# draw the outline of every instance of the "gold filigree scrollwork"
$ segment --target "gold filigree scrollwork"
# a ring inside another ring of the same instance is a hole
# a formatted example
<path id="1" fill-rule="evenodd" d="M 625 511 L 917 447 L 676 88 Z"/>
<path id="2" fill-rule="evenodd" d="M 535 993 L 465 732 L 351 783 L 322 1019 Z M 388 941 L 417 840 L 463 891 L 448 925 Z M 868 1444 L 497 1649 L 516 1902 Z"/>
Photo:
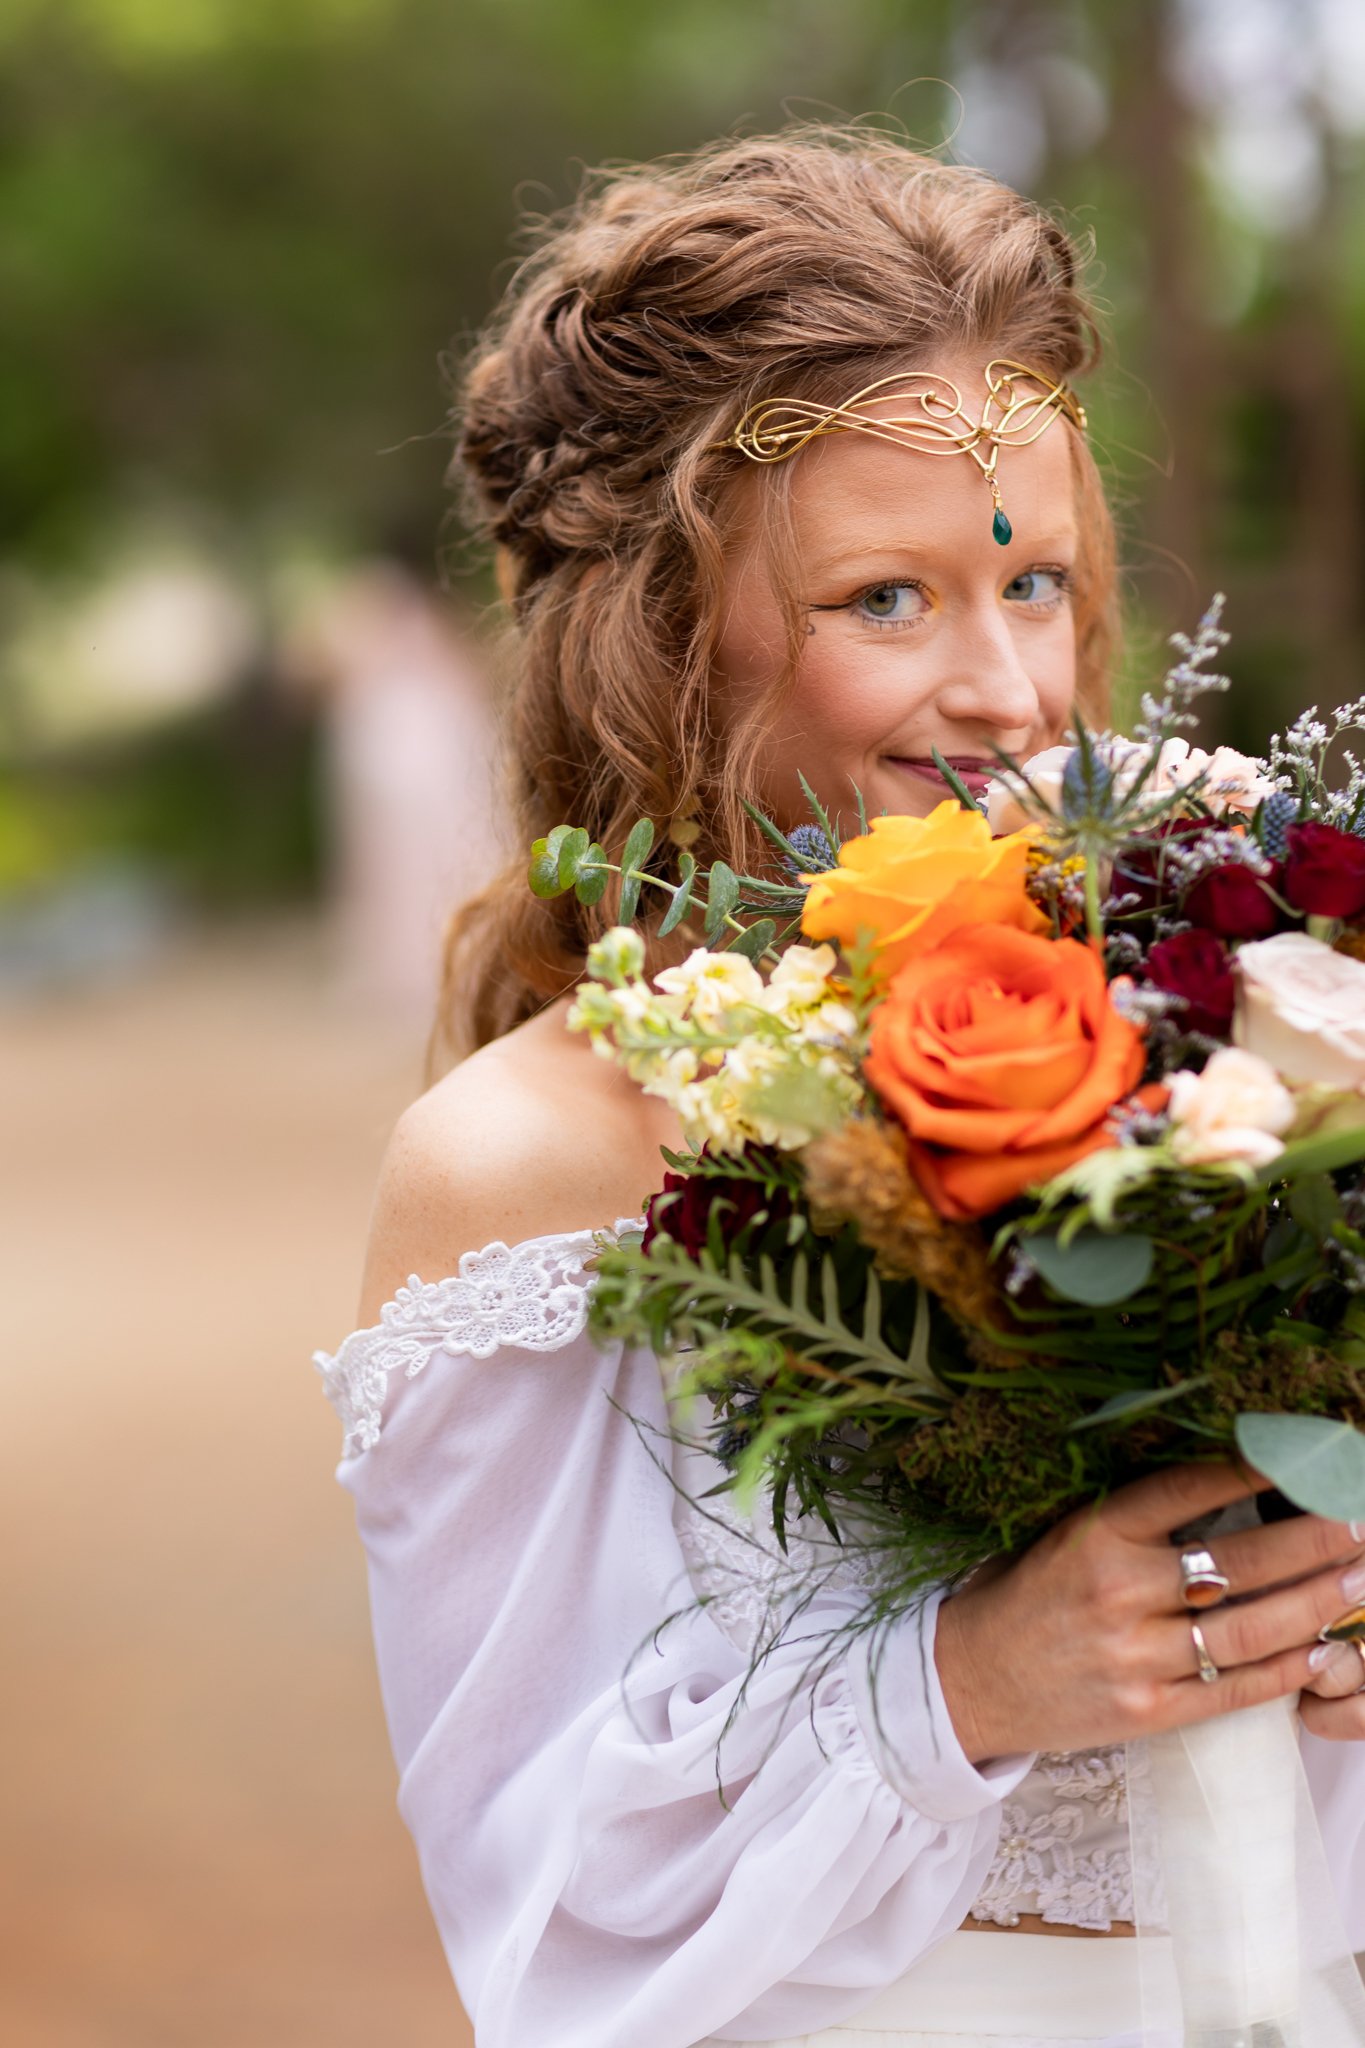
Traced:
<path id="1" fill-rule="evenodd" d="M 987 394 L 979 421 L 970 419 L 960 387 L 935 371 L 876 380 L 840 404 L 830 406 L 799 399 L 767 399 L 752 405 L 720 447 L 735 448 L 754 461 L 769 463 L 786 459 L 819 436 L 842 431 L 859 431 L 929 453 L 969 453 L 987 475 L 993 472 L 1000 445 L 1026 445 L 1040 436 L 1060 410 L 1084 431 L 1087 417 L 1074 393 L 1024 365 L 997 358 L 986 367 Z M 919 408 L 919 415 L 890 415 L 859 410 L 880 392 L 883 404 L 897 398 Z M 1037 388 L 1020 392 L 1015 388 L 1021 378 Z M 989 456 L 981 455 L 982 443 L 989 446 Z"/>
<path id="2" fill-rule="evenodd" d="M 1062 413 L 1081 431 L 1086 431 L 1086 413 L 1071 389 L 1012 359 L 994 359 L 985 367 L 986 396 L 978 421 L 967 412 L 962 391 L 952 380 L 936 372 L 895 375 L 874 381 L 840 404 L 829 406 L 801 399 L 764 399 L 749 408 L 720 448 L 734 448 L 756 463 L 770 464 L 786 460 L 817 438 L 837 432 L 854 431 L 930 454 L 968 454 L 990 486 L 996 510 L 996 538 L 1005 543 L 1012 535 L 1002 510 L 996 470 L 1001 447 L 1030 445 Z M 876 397 L 880 405 L 900 401 L 913 410 L 891 414 L 863 409 Z"/>

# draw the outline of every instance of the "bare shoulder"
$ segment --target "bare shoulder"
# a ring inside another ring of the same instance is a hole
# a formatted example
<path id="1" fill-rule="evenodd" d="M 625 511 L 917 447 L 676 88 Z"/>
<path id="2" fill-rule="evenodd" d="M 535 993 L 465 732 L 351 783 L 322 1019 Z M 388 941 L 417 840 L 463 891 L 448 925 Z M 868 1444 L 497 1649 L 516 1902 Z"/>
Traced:
<path id="1" fill-rule="evenodd" d="M 659 1147 L 680 1142 L 670 1114 L 562 1027 L 566 1005 L 558 1005 L 471 1056 L 406 1109 L 396 1126 L 385 1157 L 375 1201 L 359 1310 L 361 1328 L 377 1322 L 380 1308 L 413 1273 L 434 1280 L 455 1271 L 461 1253 L 488 1244 L 587 1228 L 639 1213 L 644 1197 L 662 1181 Z"/>

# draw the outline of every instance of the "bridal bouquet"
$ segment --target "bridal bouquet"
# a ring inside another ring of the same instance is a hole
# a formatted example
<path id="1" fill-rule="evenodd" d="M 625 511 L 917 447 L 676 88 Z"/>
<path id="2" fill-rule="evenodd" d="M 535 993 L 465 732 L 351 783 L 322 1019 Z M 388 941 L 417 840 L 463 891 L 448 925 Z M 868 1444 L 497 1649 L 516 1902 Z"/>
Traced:
<path id="1" fill-rule="evenodd" d="M 756 814 L 781 871 L 754 877 L 681 859 L 676 883 L 651 871 L 652 826 L 637 825 L 620 860 L 620 923 L 593 947 L 569 1024 L 678 1112 L 688 1143 L 649 1204 L 644 1234 L 600 1253 L 591 1315 L 600 1334 L 651 1343 L 714 1408 L 713 1448 L 738 1481 L 769 1486 L 779 1539 L 794 1506 L 846 1541 L 875 1532 L 888 1607 L 913 1583 L 1021 1546 L 1071 1508 L 1167 1461 L 1240 1454 L 1297 1506 L 1342 1520 L 1365 1515 L 1365 770 L 1347 753 L 1344 787 L 1327 786 L 1331 742 L 1365 725 L 1365 701 L 1299 721 L 1259 759 L 1191 746 L 1192 699 L 1227 682 L 1208 668 L 1224 643 L 1217 600 L 1129 739 L 1090 731 L 1021 765 L 1003 757 L 983 803 L 940 761 L 949 797 L 927 817 L 864 816 L 847 840 L 809 791 L 813 821 L 786 834 Z M 531 887 L 600 900 L 615 866 L 583 831 L 561 826 L 532 850 Z M 669 898 L 660 935 L 696 913 L 707 943 L 649 980 L 634 920 L 647 887 Z"/>
<path id="2" fill-rule="evenodd" d="M 780 1545 L 795 1515 L 824 1523 L 832 1555 L 866 1565 L 857 1630 L 892 1622 L 928 1584 L 1024 1546 L 1069 1511 L 1169 1461 L 1241 1458 L 1294 1508 L 1365 1521 L 1365 769 L 1338 743 L 1365 728 L 1365 701 L 1299 720 L 1258 759 L 1190 744 L 1194 698 L 1228 683 L 1209 668 L 1226 639 L 1216 600 L 1129 738 L 1076 725 L 1074 739 L 970 789 L 936 756 L 947 797 L 928 817 L 865 816 L 847 839 L 807 786 L 813 821 L 786 833 L 752 811 L 775 855 L 768 875 L 663 868 L 648 820 L 633 828 L 618 865 L 583 830 L 561 825 L 532 849 L 531 888 L 597 903 L 620 872 L 619 923 L 592 947 L 569 1025 L 677 1112 L 686 1137 L 636 1236 L 602 1240 L 590 1313 L 597 1334 L 653 1346 L 695 1414 L 699 1397 L 724 1487 L 767 1499 Z M 1153 1736 L 1129 1761 L 1134 1840 L 1148 1838 L 1174 1954 L 1174 1990 L 1143 1978 L 1149 2013 L 1166 2012 L 1186 2044 L 1310 2039 L 1321 2048 L 1365 2039 L 1358 1981 L 1332 1915 L 1288 1701 Z M 635 921 L 646 889 L 669 900 L 652 930 L 664 937 L 695 915 L 705 943 L 650 978 Z M 775 1642 L 825 1579 L 826 1567 L 796 1562 L 766 1642 Z M 1365 1636 L 1365 1610 L 1331 1633 Z"/>
<path id="3" fill-rule="evenodd" d="M 787 833 L 751 810 L 775 857 L 768 875 L 680 858 L 674 880 L 644 818 L 615 862 L 579 828 L 561 824 L 532 849 L 531 889 L 597 904 L 620 871 L 617 925 L 592 947 L 568 1024 L 676 1113 L 686 1136 L 638 1234 L 602 1238 L 588 1317 L 597 1335 L 654 1346 L 721 1464 L 719 1487 L 769 1501 L 779 1543 L 795 1518 L 818 1518 L 863 1595 L 852 1630 L 890 1624 L 928 1585 L 1035 1539 L 1074 1507 L 1174 1460 L 1241 1458 L 1300 1510 L 1365 1521 L 1365 770 L 1344 746 L 1365 724 L 1365 699 L 1272 738 L 1264 760 L 1191 746 L 1192 700 L 1227 681 L 1209 668 L 1226 639 L 1216 599 L 1130 738 L 1076 724 L 1073 740 L 970 788 L 936 755 L 946 800 L 926 817 L 858 817 L 849 839 L 805 785 L 811 820 Z M 1144 2001 L 1190 2045 L 1260 2040 L 1339 2048 L 1365 2038 L 1359 1983 L 1333 1913 L 1287 1701 L 1154 1736 L 1129 1757 L 1134 1839 L 1153 1840 L 1176 1989 L 1144 1980 Z M 693 914 L 705 944 L 650 978 L 636 921 L 645 890 L 668 901 L 652 930 L 665 937 Z M 828 1577 L 805 1542 L 754 1666 Z M 1331 1632 L 1365 1636 L 1365 1611 Z"/>

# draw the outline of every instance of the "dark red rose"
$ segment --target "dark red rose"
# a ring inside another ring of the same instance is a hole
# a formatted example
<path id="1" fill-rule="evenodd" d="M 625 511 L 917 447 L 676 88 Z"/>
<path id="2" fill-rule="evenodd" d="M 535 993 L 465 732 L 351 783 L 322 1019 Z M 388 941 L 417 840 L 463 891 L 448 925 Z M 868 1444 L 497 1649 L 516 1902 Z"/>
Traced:
<path id="1" fill-rule="evenodd" d="M 1187 890 L 1182 903 L 1183 914 L 1195 925 L 1233 942 L 1263 938 L 1275 931 L 1281 922 L 1281 912 L 1264 884 L 1276 885 L 1276 871 L 1262 878 L 1240 862 L 1226 862 L 1208 870 Z"/>
<path id="2" fill-rule="evenodd" d="M 1190 929 L 1151 946 L 1146 963 L 1147 978 L 1154 986 L 1184 999 L 1186 1007 L 1179 1014 L 1179 1022 L 1188 1029 L 1225 1040 L 1230 1033 L 1235 999 L 1235 982 L 1229 955 L 1221 940 L 1206 930 Z"/>
<path id="3" fill-rule="evenodd" d="M 764 1209 L 772 1220 L 788 1217 L 793 1209 L 789 1194 L 781 1186 L 768 1195 L 760 1182 L 751 1179 L 709 1174 L 682 1174 L 666 1171 L 663 1188 L 647 1202 L 643 1247 L 647 1249 L 659 1234 L 666 1234 L 693 1259 L 706 1246 L 708 1215 L 721 1203 L 720 1217 L 723 1240 L 729 1242 Z"/>
<path id="4" fill-rule="evenodd" d="M 1365 913 L 1365 839 L 1317 821 L 1307 821 L 1288 828 L 1283 888 L 1290 903 L 1303 914 L 1353 920 Z"/>
<path id="5" fill-rule="evenodd" d="M 1164 821 L 1161 825 L 1126 844 L 1115 860 L 1113 887 L 1116 894 L 1136 894 L 1139 899 L 1137 910 L 1145 914 L 1164 904 L 1173 903 L 1179 892 L 1176 870 L 1165 856 L 1165 843 L 1169 840 L 1185 841 L 1201 837 L 1211 829 L 1206 820 L 1181 817 Z"/>

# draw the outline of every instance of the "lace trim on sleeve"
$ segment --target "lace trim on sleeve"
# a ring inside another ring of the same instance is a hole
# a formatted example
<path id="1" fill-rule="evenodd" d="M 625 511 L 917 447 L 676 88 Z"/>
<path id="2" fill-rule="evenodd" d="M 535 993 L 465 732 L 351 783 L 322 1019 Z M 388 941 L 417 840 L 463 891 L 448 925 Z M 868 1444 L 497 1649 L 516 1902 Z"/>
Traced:
<path id="1" fill-rule="evenodd" d="M 571 1343 L 585 1328 L 589 1290 L 582 1279 L 586 1262 L 617 1233 L 641 1227 L 642 1218 L 618 1219 L 611 1231 L 588 1229 L 527 1239 L 510 1246 L 500 1240 L 460 1256 L 456 1274 L 431 1283 L 414 1274 L 381 1310 L 378 1325 L 351 1333 L 334 1355 L 319 1350 L 312 1356 L 328 1397 L 344 1425 L 342 1460 L 358 1456 L 379 1441 L 389 1376 L 399 1370 L 409 1380 L 417 1375 L 437 1351 L 483 1359 L 502 1349 L 547 1353 Z"/>

